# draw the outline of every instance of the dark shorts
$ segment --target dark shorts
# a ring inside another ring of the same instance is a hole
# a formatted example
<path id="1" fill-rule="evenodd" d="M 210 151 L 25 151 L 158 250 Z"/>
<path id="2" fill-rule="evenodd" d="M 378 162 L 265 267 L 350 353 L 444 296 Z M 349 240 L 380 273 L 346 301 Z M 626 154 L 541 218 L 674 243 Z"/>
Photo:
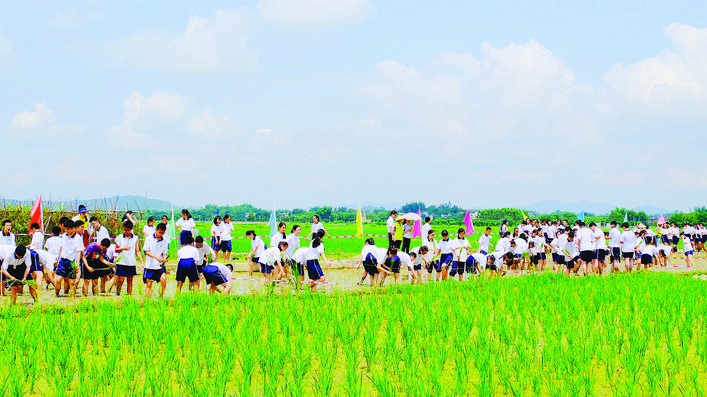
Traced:
<path id="1" fill-rule="evenodd" d="M 556 263 L 560 265 L 564 265 L 566 261 L 564 255 L 558 255 Z"/>
<path id="2" fill-rule="evenodd" d="M 546 254 L 545 252 L 541 252 L 539 255 L 539 259 L 545 260 L 547 259 Z"/>
<path id="3" fill-rule="evenodd" d="M 427 272 L 431 274 L 433 271 L 434 270 L 438 271 L 436 272 L 441 272 L 441 265 L 439 261 L 440 260 L 433 260 L 426 268 Z"/>
<path id="4" fill-rule="evenodd" d="M 652 236 L 646 236 L 645 239 L 646 244 L 650 245 L 651 244 L 652 244 L 654 237 Z"/>
<path id="5" fill-rule="evenodd" d="M 422 269 L 422 265 L 420 264 L 416 264 L 418 265 L 413 265 L 413 270 L 416 271 L 420 271 Z"/>
<path id="6" fill-rule="evenodd" d="M 595 259 L 595 255 L 594 251 L 590 251 L 586 250 L 585 251 L 581 251 L 580 256 L 581 260 L 584 262 L 590 262 Z"/>
<path id="7" fill-rule="evenodd" d="M 92 260 L 87 258 L 87 261 L 90 262 L 89 264 L 94 270 L 93 272 L 89 272 L 87 268 L 83 264 L 82 262 L 81 266 L 81 273 L 80 278 L 86 280 L 93 280 L 99 278 L 95 276 L 95 262 L 94 264 Z M 101 264 L 100 261 L 99 264 Z"/>
<path id="8" fill-rule="evenodd" d="M 374 276 L 379 273 L 379 271 L 377 267 L 377 262 L 375 258 L 371 255 L 369 255 L 363 262 L 363 266 L 366 273 L 372 276 Z"/>
<path id="9" fill-rule="evenodd" d="M 621 251 L 619 247 L 612 247 L 611 250 L 611 261 L 620 261 L 621 257 Z"/>
<path id="10" fill-rule="evenodd" d="M 679 243 L 679 237 L 677 236 L 673 236 L 672 238 L 672 242 L 675 246 L 676 245 Z"/>
<path id="11" fill-rule="evenodd" d="M 553 262 L 558 263 L 559 263 L 558 261 L 560 256 L 558 254 L 553 252 L 551 255 L 552 257 Z"/>
<path id="12" fill-rule="evenodd" d="M 166 270 L 163 268 L 159 268 L 161 269 L 144 269 L 143 274 L 143 282 L 146 283 L 148 279 L 152 280 L 156 282 L 159 282 L 163 274 L 166 274 Z"/>
<path id="13" fill-rule="evenodd" d="M 260 267 L 260 272 L 264 274 L 271 274 L 274 269 L 274 266 L 271 266 L 267 264 L 261 263 L 259 263 Z"/>
<path id="14" fill-rule="evenodd" d="M 132 277 L 136 275 L 137 275 L 136 268 L 136 266 L 127 266 L 118 264 L 116 267 L 115 272 L 116 276 L 121 277 Z"/>
<path id="15" fill-rule="evenodd" d="M 641 257 L 641 264 L 646 265 L 652 264 L 653 260 L 653 257 L 650 255 L 646 254 L 642 254 Z"/>
<path id="16" fill-rule="evenodd" d="M 401 263 L 397 256 L 395 257 L 386 259 L 385 265 L 389 268 L 392 273 L 396 273 L 399 274 L 400 272 L 400 267 Z"/>
<path id="17" fill-rule="evenodd" d="M 39 258 L 39 255 L 34 250 L 30 250 L 31 264 L 31 272 L 43 272 L 43 268 Z"/>
<path id="18" fill-rule="evenodd" d="M 97 279 L 102 277 L 106 277 L 114 273 L 114 269 L 109 266 L 99 261 L 98 262 L 94 268 L 94 275 Z"/>
<path id="19" fill-rule="evenodd" d="M 316 260 L 307 260 L 307 268 L 308 276 L 312 281 L 317 280 L 321 278 L 323 278 L 323 273 L 319 264 L 319 261 L 315 259 Z"/>
<path id="20" fill-rule="evenodd" d="M 75 278 L 76 274 L 71 264 L 71 261 L 65 258 L 60 258 L 57 265 L 56 271 L 56 275 L 67 278 Z"/>
<path id="21" fill-rule="evenodd" d="M 186 259 L 180 259 L 180 260 L 177 266 L 176 276 L 175 278 L 177 282 L 185 282 L 188 277 L 190 283 L 198 281 L 199 277 L 196 265 L 191 257 Z"/>
<path id="22" fill-rule="evenodd" d="M 232 250 L 232 240 L 227 240 L 225 241 L 221 241 L 220 250 L 224 252 L 231 252 Z"/>
<path id="23" fill-rule="evenodd" d="M 662 236 L 661 237 L 661 241 L 664 243 L 662 244 L 667 244 L 668 242 L 668 236 L 664 235 Z"/>
<path id="24" fill-rule="evenodd" d="M 190 231 L 182 230 L 180 234 L 180 244 L 183 246 L 187 245 L 186 244 L 186 238 L 192 236 L 192 232 Z"/>
<path id="25" fill-rule="evenodd" d="M 622 252 L 622 257 L 625 259 L 629 259 L 634 257 L 635 253 L 633 252 Z"/>
<path id="26" fill-rule="evenodd" d="M 580 259 L 579 256 L 576 257 L 568 261 L 567 260 L 565 264 L 568 270 L 569 268 L 570 270 L 574 269 L 575 266 L 577 261 Z"/>
<path id="27" fill-rule="evenodd" d="M 604 263 L 605 261 L 606 256 L 607 252 L 605 249 L 597 249 L 596 252 L 596 257 L 600 263 Z"/>
<path id="28" fill-rule="evenodd" d="M 216 239 L 212 237 L 211 244 L 211 248 L 215 251 L 219 251 L 221 246 L 221 242 L 219 241 L 218 243 Z"/>
<path id="29" fill-rule="evenodd" d="M 27 268 L 26 265 L 22 265 L 18 266 L 9 266 L 7 271 L 10 275 L 16 279 L 21 280 L 24 276 L 24 274 Z M 8 281 L 8 287 L 19 286 L 24 285 L 19 281 Z M 32 276 L 32 272 L 30 271 L 27 276 L 26 280 L 33 280 Z"/>
<path id="30" fill-rule="evenodd" d="M 207 284 L 213 284 L 218 286 L 219 285 L 230 282 L 220 271 L 218 267 L 213 265 L 208 265 L 204 267 L 204 273 L 203 271 L 204 278 Z"/>
<path id="31" fill-rule="evenodd" d="M 292 261 L 291 268 L 292 266 L 292 270 L 296 275 L 297 276 L 304 276 L 305 272 L 305 268 L 304 264 L 298 262 Z"/>
<path id="32" fill-rule="evenodd" d="M 489 270 L 493 271 L 497 271 L 497 266 L 494 264 L 490 264 L 485 267 Z"/>
<path id="33" fill-rule="evenodd" d="M 477 274 L 476 263 L 474 257 L 470 255 L 464 263 L 466 273 L 471 274 Z"/>

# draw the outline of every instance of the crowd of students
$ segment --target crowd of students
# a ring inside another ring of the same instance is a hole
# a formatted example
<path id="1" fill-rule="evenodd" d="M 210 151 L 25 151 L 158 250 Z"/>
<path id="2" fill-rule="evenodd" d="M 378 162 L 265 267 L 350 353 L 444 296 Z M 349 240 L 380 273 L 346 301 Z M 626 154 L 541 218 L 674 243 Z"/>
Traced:
<path id="1" fill-rule="evenodd" d="M 397 221 L 397 212 L 392 210 L 388 222 L 388 247 L 376 247 L 373 237 L 366 240 L 356 269 L 363 267 L 360 284 L 370 277 L 370 285 L 382 285 L 390 274 L 399 283 L 401 269 L 409 269 L 411 283 L 438 281 L 486 273 L 495 276 L 509 270 L 561 271 L 566 274 L 604 274 L 607 267 L 611 271 L 628 271 L 672 264 L 671 258 L 681 240 L 687 267 L 694 266 L 693 257 L 695 251 L 703 250 L 707 239 L 707 229 L 701 224 L 684 224 L 681 231 L 675 223 L 658 225 L 655 231 L 642 225 L 631 230 L 626 222 L 620 227 L 613 221 L 608 235 L 595 224 L 578 221 L 571 227 L 566 221 L 525 220 L 510 232 L 507 220 L 502 222 L 497 243 L 491 245 L 491 228 L 487 228 L 477 241 L 479 249 L 472 249 L 464 228 L 458 229 L 455 238 L 446 230 L 441 231 L 439 241 L 428 216 L 421 228 L 422 245 L 410 248 L 410 221 Z M 164 215 L 159 223 L 151 216 L 143 227 L 144 243 L 141 248 L 133 228 L 138 221 L 128 212 L 122 222 L 122 233 L 111 240 L 108 230 L 96 217 L 89 217 L 85 206 L 80 206 L 78 215 L 72 218 L 62 217 L 47 240 L 36 222 L 30 226 L 31 243 L 26 246 L 16 244 L 10 219 L 3 221 L 0 233 L 0 260 L 2 264 L 1 292 L 4 296 L 7 285 L 13 303 L 26 285 L 33 299 L 45 282 L 53 285 L 55 295 L 75 294 L 79 286 L 84 296 L 115 291 L 119 296 L 125 284 L 128 295 L 133 293 L 133 280 L 140 271 L 147 296 L 152 296 L 153 286 L 158 285 L 160 297 L 165 294 L 169 241 L 167 231 L 169 220 Z M 251 241 L 251 250 L 247 255 L 250 276 L 258 268 L 268 282 L 290 281 L 303 282 L 306 272 L 312 289 L 326 282 L 320 260 L 329 265 L 322 240 L 329 235 L 316 214 L 311 225 L 310 244 L 301 247 L 300 236 L 303 228 L 295 224 L 287 234 L 287 224 L 280 222 L 278 232 L 270 238 L 270 248 L 252 229 L 245 233 Z M 179 292 L 188 279 L 190 289 L 197 291 L 204 284 L 212 292 L 230 293 L 233 267 L 227 263 L 231 260 L 233 224 L 229 215 L 214 218 L 211 230 L 211 243 L 207 244 L 202 236 L 194 236 L 195 222 L 188 210 L 182 210 L 181 217 L 174 225 L 179 228 L 180 248 L 177 252 L 176 287 Z"/>

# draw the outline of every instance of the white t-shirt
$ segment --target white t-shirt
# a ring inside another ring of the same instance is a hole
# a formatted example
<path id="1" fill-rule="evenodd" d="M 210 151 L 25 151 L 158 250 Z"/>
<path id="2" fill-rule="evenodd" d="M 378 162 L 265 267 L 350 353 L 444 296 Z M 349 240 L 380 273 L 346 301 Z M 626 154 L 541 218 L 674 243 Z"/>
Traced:
<path id="1" fill-rule="evenodd" d="M 478 241 L 479 245 L 479 250 L 481 251 L 488 252 L 490 245 L 490 236 L 488 236 L 484 234 L 482 234 L 479 239 Z"/>
<path id="2" fill-rule="evenodd" d="M 194 259 L 194 264 L 198 263 L 199 257 L 199 253 L 198 249 L 194 246 L 190 245 L 186 245 L 177 251 L 177 256 L 178 260 L 187 259 Z"/>
<path id="3" fill-rule="evenodd" d="M 310 244 L 310 248 L 306 257 L 307 260 L 318 260 L 323 252 L 324 252 L 324 245 L 325 244 L 321 243 L 316 247 L 312 247 Z"/>
<path id="4" fill-rule="evenodd" d="M 231 282 L 232 278 L 232 274 L 231 270 L 224 264 L 215 262 L 210 264 L 212 265 L 217 266 L 219 270 L 219 272 L 229 281 L 227 282 Z"/>
<path id="5" fill-rule="evenodd" d="M 404 224 L 403 225 L 403 237 L 406 238 L 411 238 L 411 234 L 412 226 L 406 223 Z"/>
<path id="6" fill-rule="evenodd" d="M 387 227 L 387 232 L 392 234 L 394 235 L 395 233 L 396 223 L 393 217 L 389 216 L 387 219 L 386 223 Z"/>
<path id="7" fill-rule="evenodd" d="M 485 269 L 487 264 L 487 255 L 486 255 L 479 253 L 472 253 L 471 255 L 474 259 L 476 263 L 481 269 Z"/>
<path id="8" fill-rule="evenodd" d="M 577 240 L 579 245 L 579 251 L 594 251 L 594 239 L 595 237 L 593 232 L 590 228 L 586 227 L 582 227 L 579 231 Z"/>
<path id="9" fill-rule="evenodd" d="M 529 244 L 523 239 L 521 238 L 516 238 L 515 241 L 516 245 L 515 249 L 514 254 L 519 254 L 521 255 L 527 252 Z"/>
<path id="10" fill-rule="evenodd" d="M 421 228 L 421 237 L 423 241 L 426 240 L 427 240 L 429 232 L 432 229 L 431 224 L 427 223 L 425 223 Z"/>
<path id="11" fill-rule="evenodd" d="M 288 247 L 286 251 L 285 251 L 287 258 L 292 259 L 296 250 L 300 248 L 301 245 L 299 236 L 298 236 L 294 233 L 292 233 L 287 236 L 286 241 L 288 243 Z"/>
<path id="12" fill-rule="evenodd" d="M 510 241 L 507 237 L 503 237 L 497 242 L 495 252 L 499 252 L 504 254 L 510 251 L 511 246 L 510 245 Z"/>
<path id="13" fill-rule="evenodd" d="M 201 247 L 196 247 L 199 252 L 199 261 L 198 259 L 197 265 L 201 266 L 205 266 L 206 264 L 206 259 L 210 254 L 215 260 L 216 254 L 210 245 L 206 244 L 206 242 L 204 242 Z"/>
<path id="14" fill-rule="evenodd" d="M 30 249 L 35 251 L 41 249 L 44 243 L 44 234 L 40 231 L 38 230 L 33 233 L 30 245 Z"/>
<path id="15" fill-rule="evenodd" d="M 212 238 L 212 242 L 222 241 L 221 240 L 221 236 L 222 230 L 221 225 L 217 225 L 212 223 L 210 230 L 210 235 Z"/>
<path id="16" fill-rule="evenodd" d="M 252 239 L 251 244 L 251 249 L 255 249 L 255 251 L 253 255 L 254 258 L 258 258 L 262 254 L 265 249 L 265 245 L 261 238 L 258 236 L 256 236 Z"/>
<path id="17" fill-rule="evenodd" d="M 664 255 L 669 257 L 672 253 L 672 247 L 668 245 L 660 245 L 659 247 L 658 245 L 658 250 L 663 252 Z"/>
<path id="18" fill-rule="evenodd" d="M 565 257 L 568 261 L 572 259 L 578 255 L 578 251 L 577 240 L 575 237 L 572 241 L 567 240 L 563 243 L 565 243 L 563 253 Z M 569 257 L 568 255 L 569 252 Z"/>
<path id="19" fill-rule="evenodd" d="M 276 247 L 278 246 L 279 242 L 287 240 L 287 236 L 279 232 L 276 232 L 271 238 L 270 243 L 270 247 Z"/>
<path id="20" fill-rule="evenodd" d="M 635 234 L 630 230 L 626 230 L 621 234 L 620 239 L 621 248 L 622 252 L 634 252 L 635 248 L 637 244 L 637 238 Z"/>
<path id="21" fill-rule="evenodd" d="M 232 233 L 234 229 L 233 223 L 225 221 L 220 224 L 220 235 L 221 241 L 228 241 L 232 240 L 231 232 Z"/>
<path id="22" fill-rule="evenodd" d="M 58 236 L 52 236 L 47 239 L 45 243 L 45 249 L 56 258 L 58 256 L 61 249 L 62 243 L 62 238 Z"/>
<path id="23" fill-rule="evenodd" d="M 439 240 L 438 247 L 440 250 L 440 254 L 451 254 L 453 248 L 452 241 L 451 239 L 445 240 L 444 239 L 440 241 Z"/>
<path id="24" fill-rule="evenodd" d="M 435 239 L 430 240 L 426 238 L 423 238 L 422 245 L 428 247 L 428 251 L 425 255 L 424 257 L 427 262 L 429 262 L 433 259 L 436 254 L 436 250 L 438 249 L 438 245 Z"/>
<path id="25" fill-rule="evenodd" d="M 110 235 L 108 229 L 104 226 L 101 225 L 97 231 L 96 232 L 96 240 L 99 244 L 103 239 L 110 239 Z M 153 235 L 154 234 L 154 230 L 149 234 L 145 234 L 145 236 Z M 144 232 L 144 227 L 143 230 Z"/>
<path id="26" fill-rule="evenodd" d="M 7 235 L 4 234 L 4 231 L 0 231 L 0 245 L 16 246 L 16 244 L 15 235 L 11 232 Z"/>
<path id="27" fill-rule="evenodd" d="M 411 249 L 410 252 L 415 254 L 415 258 L 413 261 L 413 265 L 421 265 L 423 257 L 422 256 L 419 251 L 420 251 L 420 247 L 415 247 Z"/>
<path id="28" fill-rule="evenodd" d="M 658 252 L 658 250 L 656 246 L 652 245 L 645 245 L 641 248 L 640 252 L 642 255 L 646 255 L 657 256 Z"/>
<path id="29" fill-rule="evenodd" d="M 401 264 L 402 265 L 410 267 L 414 266 L 411 258 L 409 254 L 405 253 L 406 252 L 399 251 L 397 255 L 399 257 Z"/>
<path id="30" fill-rule="evenodd" d="M 154 225 L 151 226 L 146 224 L 146 225 L 143 226 L 143 235 L 147 240 L 148 236 L 153 236 L 156 230 L 156 226 Z M 100 242 L 100 240 L 97 241 Z"/>
<path id="31" fill-rule="evenodd" d="M 692 243 L 689 237 L 690 236 L 684 236 L 683 239 L 683 248 L 684 252 L 691 251 L 693 250 Z"/>
<path id="32" fill-rule="evenodd" d="M 388 256 L 387 255 L 387 248 L 377 247 L 374 251 L 374 257 L 375 257 L 378 264 L 384 264 Z"/>
<path id="33" fill-rule="evenodd" d="M 316 222 L 318 223 L 312 223 L 311 230 L 312 234 L 315 235 L 320 230 L 326 230 L 321 222 Z"/>
<path id="34" fill-rule="evenodd" d="M 163 238 L 159 240 L 153 235 L 146 236 L 145 245 L 144 243 L 143 250 L 146 252 L 148 252 L 155 256 L 160 257 L 168 252 L 168 247 L 167 240 Z M 145 263 L 145 269 L 156 270 L 160 269 L 162 264 L 154 258 L 153 258 L 146 254 Z"/>
<path id="35" fill-rule="evenodd" d="M 123 248 L 128 247 L 128 250 L 122 251 L 118 254 L 119 258 L 123 257 L 116 263 L 125 266 L 137 266 L 136 251 L 136 247 L 138 243 L 139 239 L 137 235 L 133 234 L 129 237 L 126 237 L 125 234 L 120 234 L 115 238 L 115 243 L 119 248 Z"/>
<path id="36" fill-rule="evenodd" d="M 180 227 L 185 231 L 189 231 L 193 233 L 193 229 L 195 228 L 195 222 L 193 218 L 183 219 L 185 218 L 180 218 L 180 219 L 176 221 L 175 226 Z"/>
<path id="37" fill-rule="evenodd" d="M 61 257 L 67 259 L 71 261 L 76 261 L 78 253 L 83 251 L 85 249 L 83 245 L 82 237 L 75 233 L 72 238 L 65 234 L 62 239 L 61 252 Z"/>
<path id="38" fill-rule="evenodd" d="M 455 252 L 456 260 L 463 262 L 467 260 L 468 256 L 468 252 L 471 248 L 470 244 L 466 238 L 461 239 L 457 237 L 453 240 L 452 245 L 452 249 L 461 248 Z"/>
<path id="39" fill-rule="evenodd" d="M 293 256 L 293 258 L 297 263 L 304 264 L 306 261 L 306 257 L 309 250 L 309 247 L 301 247 L 296 250 Z"/>
<path id="40" fill-rule="evenodd" d="M 2 265 L 2 269 L 7 270 L 11 266 L 15 267 L 23 265 L 27 266 L 31 266 L 31 260 L 30 253 L 28 250 L 23 257 L 19 258 L 15 257 L 14 249 L 10 254 L 5 256 Z"/>
<path id="41" fill-rule="evenodd" d="M 597 227 L 594 232 L 594 239 L 596 239 L 595 246 L 597 250 L 601 249 L 602 250 L 607 250 L 607 245 L 606 241 L 605 234 L 602 229 Z"/>
<path id="42" fill-rule="evenodd" d="M 609 235 L 609 247 L 613 248 L 617 248 L 620 247 L 621 232 L 616 227 L 612 227 L 610 230 Z"/>
<path id="43" fill-rule="evenodd" d="M 282 259 L 283 255 L 279 248 L 275 246 L 266 249 L 259 258 L 259 263 L 268 265 L 273 266 L 277 262 Z"/>

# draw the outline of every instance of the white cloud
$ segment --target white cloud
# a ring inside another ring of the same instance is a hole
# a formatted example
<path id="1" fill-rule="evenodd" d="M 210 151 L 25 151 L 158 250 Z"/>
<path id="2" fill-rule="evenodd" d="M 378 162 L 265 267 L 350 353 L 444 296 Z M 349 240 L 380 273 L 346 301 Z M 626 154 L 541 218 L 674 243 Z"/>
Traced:
<path id="1" fill-rule="evenodd" d="M 142 67 L 182 71 L 250 70 L 256 67 L 256 54 L 248 46 L 248 33 L 252 18 L 250 13 L 244 8 L 236 10 L 228 8 L 215 12 L 211 20 L 196 15 L 189 18 L 185 31 L 179 35 L 165 32 L 140 32 L 121 39 L 110 46 L 110 56 L 117 61 L 136 67 Z"/>
<path id="2" fill-rule="evenodd" d="M 290 27 L 313 29 L 332 27 L 340 25 L 356 25 L 375 13 L 375 6 L 366 0 L 258 0 L 257 11 L 267 20 Z"/>
<path id="3" fill-rule="evenodd" d="M 31 129 L 38 126 L 52 124 L 56 121 L 54 113 L 45 103 L 40 103 L 34 106 L 34 111 L 23 111 L 16 114 L 12 120 L 12 126 L 16 128 L 27 129 Z"/>
<path id="4" fill-rule="evenodd" d="M 227 138 L 236 138 L 240 133 L 240 124 L 231 119 L 228 115 L 220 113 L 213 114 L 210 109 L 204 109 L 196 116 L 190 119 L 187 124 L 187 131 L 195 135 L 200 139 L 205 139 L 209 140 Z"/>
<path id="5" fill-rule="evenodd" d="M 707 28 L 699 28 L 677 23 L 672 23 L 663 29 L 672 44 L 672 49 L 665 49 L 656 56 L 626 65 L 618 62 L 604 78 L 610 90 L 609 94 L 618 96 L 618 101 L 625 97 L 643 104 L 663 109 L 668 106 L 672 110 L 695 110 L 695 106 L 704 108 L 707 98 Z"/>
<path id="6" fill-rule="evenodd" d="M 93 23 L 102 21 L 104 19 L 103 15 L 89 12 L 80 12 L 75 10 L 65 12 L 57 13 L 51 16 L 48 20 L 48 24 L 55 27 L 64 28 L 72 28 L 81 27 Z"/>
<path id="7" fill-rule="evenodd" d="M 16 58 L 16 54 L 14 50 L 12 42 L 8 39 L 0 35 L 0 67 L 1 67 L 13 64 Z"/>

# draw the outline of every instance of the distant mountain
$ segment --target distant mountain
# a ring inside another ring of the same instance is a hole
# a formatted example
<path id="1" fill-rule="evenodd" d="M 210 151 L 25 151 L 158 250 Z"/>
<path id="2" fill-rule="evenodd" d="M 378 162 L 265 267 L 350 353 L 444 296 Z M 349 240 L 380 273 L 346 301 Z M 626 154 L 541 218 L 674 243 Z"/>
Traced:
<path id="1" fill-rule="evenodd" d="M 79 205 L 83 204 L 89 209 L 89 213 L 93 209 L 111 210 L 115 208 L 117 199 L 117 205 L 118 211 L 122 211 L 131 210 L 135 211 L 142 210 L 170 210 L 173 204 L 168 201 L 148 198 L 133 195 L 124 196 L 88 199 L 89 200 L 82 199 L 58 201 L 49 201 L 48 198 L 44 198 L 42 203 L 45 208 L 57 209 L 61 204 L 65 210 L 72 211 L 77 211 Z M 34 200 L 23 200 L 3 199 L 3 205 L 17 205 L 30 206 L 34 204 Z"/>
<path id="2" fill-rule="evenodd" d="M 662 208 L 650 205 L 643 205 L 643 206 L 632 208 L 633 211 L 637 211 L 638 212 L 642 211 L 646 213 L 646 214 L 650 216 L 653 215 L 657 215 L 657 216 L 670 214 L 675 212 L 674 210 L 672 211 Z"/>
<path id="3" fill-rule="evenodd" d="M 521 208 L 542 214 L 552 213 L 556 211 L 566 211 L 576 213 L 583 211 L 597 215 L 607 214 L 617 206 L 613 204 L 603 203 L 597 203 L 586 200 L 573 203 L 565 203 L 555 200 L 543 200 L 523 207 Z"/>
<path id="4" fill-rule="evenodd" d="M 398 209 L 403 205 L 396 202 L 390 202 L 381 204 L 370 202 L 365 202 L 358 204 L 350 204 L 346 206 L 350 208 L 357 209 L 360 204 L 362 209 L 362 210 L 368 212 L 380 209 L 382 208 L 387 210 Z"/>

